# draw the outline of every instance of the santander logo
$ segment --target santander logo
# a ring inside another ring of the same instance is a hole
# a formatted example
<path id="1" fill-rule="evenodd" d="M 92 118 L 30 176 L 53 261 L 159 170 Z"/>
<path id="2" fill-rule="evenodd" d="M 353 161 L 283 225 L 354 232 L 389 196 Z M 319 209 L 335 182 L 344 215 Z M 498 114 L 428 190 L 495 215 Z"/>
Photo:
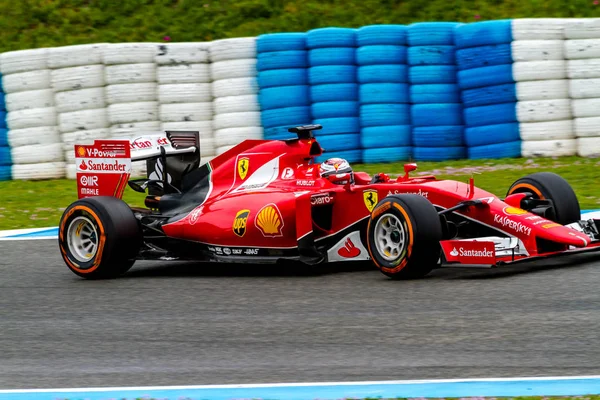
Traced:
<path id="1" fill-rule="evenodd" d="M 350 238 L 348 238 L 344 244 L 344 247 L 342 247 L 338 250 L 338 254 L 342 257 L 347 258 L 353 258 L 358 257 L 361 253 L 360 249 L 356 248 L 354 244 Z"/>

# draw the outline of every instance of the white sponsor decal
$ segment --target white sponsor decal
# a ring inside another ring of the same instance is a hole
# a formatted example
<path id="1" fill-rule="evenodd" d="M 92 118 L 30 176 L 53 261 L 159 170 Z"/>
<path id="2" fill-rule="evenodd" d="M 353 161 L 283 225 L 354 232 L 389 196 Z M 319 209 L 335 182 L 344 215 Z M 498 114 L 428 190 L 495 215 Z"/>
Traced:
<path id="1" fill-rule="evenodd" d="M 283 171 L 281 175 L 281 179 L 293 179 L 294 175 L 294 172 L 292 168 L 288 167 L 286 167 Z"/>
<path id="2" fill-rule="evenodd" d="M 242 249 L 232 249 L 232 251 L 234 255 L 238 255 L 242 254 Z"/>
<path id="3" fill-rule="evenodd" d="M 494 252 L 484 247 L 483 250 L 466 250 L 462 247 L 460 247 L 458 251 L 455 247 L 450 253 L 450 255 L 456 257 L 454 256 L 469 257 L 490 257 L 494 256 Z"/>
<path id="4" fill-rule="evenodd" d="M 83 175 L 80 179 L 80 184 L 83 186 L 88 186 L 97 187 L 98 185 L 98 176 L 90 176 Z"/>
<path id="5" fill-rule="evenodd" d="M 537 215 L 531 215 L 533 216 L 529 216 L 524 219 L 531 220 L 536 220 L 541 219 L 543 218 Z"/>
<path id="6" fill-rule="evenodd" d="M 247 255 L 258 255 L 258 249 L 246 249 L 244 253 Z"/>
<path id="7" fill-rule="evenodd" d="M 522 233 L 528 236 L 531 234 L 531 228 L 526 226 L 519 222 L 515 221 L 511 219 L 507 216 L 502 216 L 498 214 L 494 214 L 494 222 L 503 226 L 503 227 L 507 227 L 511 229 L 517 233 Z"/>
<path id="8" fill-rule="evenodd" d="M 416 192 L 407 192 L 399 190 L 393 190 L 395 191 L 390 190 L 387 195 L 388 196 L 390 196 L 396 194 L 414 194 L 422 196 L 426 198 L 428 198 L 428 192 L 425 192 L 420 189 Z"/>
<path id="9" fill-rule="evenodd" d="M 328 260 L 329 262 L 340 261 L 348 261 L 369 260 L 370 258 L 367 250 L 361 240 L 359 231 L 354 231 L 343 238 L 327 251 Z"/>
<path id="10" fill-rule="evenodd" d="M 192 211 L 190 215 L 190 225 L 194 225 L 197 221 L 200 212 L 200 208 L 197 208 Z"/>
<path id="11" fill-rule="evenodd" d="M 224 248 L 223 251 L 226 255 L 231 255 L 232 252 L 231 251 L 229 248 Z"/>
<path id="12" fill-rule="evenodd" d="M 296 183 L 297 186 L 313 186 L 315 185 L 315 181 L 313 180 L 297 180 Z"/>
<path id="13" fill-rule="evenodd" d="M 215 250 L 216 253 L 218 254 L 222 254 L 222 248 L 220 247 L 216 247 Z"/>
<path id="14" fill-rule="evenodd" d="M 113 158 L 118 156 L 117 152 L 111 151 L 103 151 L 96 148 L 88 148 L 86 150 L 88 157 L 101 158 L 106 158 L 104 157 Z"/>
<path id="15" fill-rule="evenodd" d="M 99 189 L 85 188 L 80 188 L 80 193 L 83 195 L 87 195 L 98 196 L 99 194 Z"/>
<path id="16" fill-rule="evenodd" d="M 84 159 L 80 162 L 77 163 L 77 170 L 84 172 L 98 172 L 102 173 L 115 172 L 126 172 L 129 167 L 129 163 L 125 162 L 125 160 L 121 161 L 120 159 L 101 159 Z"/>
<path id="17" fill-rule="evenodd" d="M 311 197 L 311 205 L 325 205 L 329 204 L 333 201 L 333 197 L 328 194 L 322 194 L 320 195 L 315 195 Z"/>

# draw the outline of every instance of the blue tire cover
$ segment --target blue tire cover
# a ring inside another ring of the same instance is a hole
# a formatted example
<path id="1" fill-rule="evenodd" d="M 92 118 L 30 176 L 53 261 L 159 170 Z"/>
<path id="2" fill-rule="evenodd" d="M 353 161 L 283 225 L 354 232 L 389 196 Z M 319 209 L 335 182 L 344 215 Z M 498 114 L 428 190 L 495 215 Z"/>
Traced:
<path id="1" fill-rule="evenodd" d="M 376 163 L 389 163 L 403 161 L 407 161 L 411 159 L 412 155 L 412 147 L 396 147 L 378 148 L 366 149 L 362 150 L 362 154 L 363 162 L 367 164 Z"/>
<path id="2" fill-rule="evenodd" d="M 360 141 L 360 134 L 358 133 L 349 134 L 319 135 L 319 131 L 315 131 L 315 136 L 320 146 L 327 152 L 334 151 L 359 150 L 361 149 Z"/>
<path id="3" fill-rule="evenodd" d="M 1 92 L 0 93 L 0 111 L 6 111 L 5 94 Z"/>
<path id="4" fill-rule="evenodd" d="M 257 59 L 257 70 L 262 71 L 275 69 L 296 68 L 304 68 L 308 67 L 308 51 L 304 50 L 291 50 L 289 51 L 282 51 L 262 53 L 258 54 Z"/>
<path id="5" fill-rule="evenodd" d="M 510 142 L 472 147 L 468 147 L 468 155 L 469 159 L 487 159 L 510 158 L 521 157 L 521 141 Z"/>
<path id="6" fill-rule="evenodd" d="M 369 104 L 360 106 L 360 121 L 361 127 L 396 125 L 406 125 L 410 124 L 410 105 L 406 104 Z"/>
<path id="7" fill-rule="evenodd" d="M 462 104 L 416 104 L 411 107 L 411 119 L 413 127 L 420 126 L 435 126 L 458 125 L 464 125 L 462 109 Z"/>
<path id="8" fill-rule="evenodd" d="M 345 151 L 328 151 L 319 156 L 315 158 L 316 163 L 320 163 L 330 158 L 341 158 L 346 160 L 350 163 L 360 163 L 362 160 L 362 150 L 349 150 Z"/>
<path id="9" fill-rule="evenodd" d="M 406 39 L 407 27 L 403 25 L 396 25 L 390 24 L 388 25 L 375 25 L 363 26 L 357 30 L 357 46 L 362 47 L 362 46 L 379 45 L 406 45 Z"/>
<path id="10" fill-rule="evenodd" d="M 509 123 L 466 128 L 465 131 L 465 142 L 467 146 L 471 147 L 518 141 L 520 140 L 520 136 L 519 123 L 513 122 L 514 123 Z"/>
<path id="11" fill-rule="evenodd" d="M 299 107 L 291 107 L 262 111 L 261 116 L 262 124 L 263 128 L 268 128 L 287 125 L 290 127 L 310 124 L 312 119 L 309 105 Z"/>
<path id="12" fill-rule="evenodd" d="M 289 132 L 288 129 L 293 127 L 308 124 L 305 122 L 301 122 L 297 123 L 292 123 L 286 124 L 282 126 L 277 126 L 264 129 L 264 139 L 269 140 L 278 140 L 297 139 L 297 134 Z"/>
<path id="13" fill-rule="evenodd" d="M 349 65 L 339 65 L 337 66 L 318 66 L 309 68 L 309 81 L 311 85 L 342 83 L 352 83 L 356 82 L 356 77 L 357 67 Z"/>
<path id="14" fill-rule="evenodd" d="M 1 148 L 0 146 L 0 165 L 5 166 L 9 165 L 8 166 L 12 165 L 11 151 L 10 147 L 6 146 L 2 146 Z"/>
<path id="15" fill-rule="evenodd" d="M 516 109 L 516 103 L 506 103 L 501 104 L 467 108 L 464 109 L 464 117 L 466 127 L 471 127 L 501 124 L 511 122 L 517 122 Z"/>
<path id="16" fill-rule="evenodd" d="M 387 64 L 385 65 L 376 65 L 362 66 L 358 68 L 357 78 L 359 83 L 408 83 L 408 66 L 397 64 Z"/>
<path id="17" fill-rule="evenodd" d="M 334 102 L 325 102 L 313 103 L 311 106 L 312 115 L 313 119 L 345 117 L 358 117 L 359 113 L 359 103 L 355 101 L 336 101 Z"/>
<path id="18" fill-rule="evenodd" d="M 464 24 L 456 27 L 454 38 L 455 43 L 458 48 L 466 48 L 486 45 L 508 43 L 512 43 L 512 24 L 511 20 L 494 20 L 492 21 L 487 21 Z"/>
<path id="19" fill-rule="evenodd" d="M 408 25 L 407 42 L 410 46 L 446 45 L 454 45 L 454 29 L 461 24 L 454 22 L 420 22 Z"/>
<path id="20" fill-rule="evenodd" d="M 360 133 L 360 126 L 358 117 L 340 117 L 338 118 L 328 118 L 314 119 L 312 123 L 322 125 L 322 129 L 317 132 L 320 136 L 326 135 L 344 134 L 351 133 Z"/>
<path id="21" fill-rule="evenodd" d="M 308 106 L 311 104 L 310 95 L 310 87 L 307 85 L 299 85 L 297 86 L 283 86 L 264 89 L 260 90 L 258 98 L 260 104 L 261 110 L 268 110 L 280 108 L 304 106 Z"/>
<path id="22" fill-rule="evenodd" d="M 371 83 L 369 84 L 361 84 L 359 90 L 359 99 L 362 104 L 395 103 L 409 103 L 409 85 L 402 83 Z"/>
<path id="23" fill-rule="evenodd" d="M 356 30 L 351 28 L 327 27 L 329 28 L 322 28 L 311 30 L 307 32 L 307 47 L 310 49 L 328 47 L 356 47 Z"/>
<path id="24" fill-rule="evenodd" d="M 257 37 L 257 53 L 293 50 L 306 50 L 306 33 L 302 32 L 291 32 L 289 33 L 282 33 L 264 34 Z"/>
<path id="25" fill-rule="evenodd" d="M 512 71 L 512 64 L 506 64 L 504 65 L 499 65 L 459 71 L 457 75 L 458 79 L 459 87 L 463 90 L 478 88 L 488 86 L 495 86 L 514 82 Z"/>
<path id="26" fill-rule="evenodd" d="M 502 84 L 504 85 L 489 86 L 467 90 L 463 91 L 461 96 L 464 107 L 474 107 L 486 105 L 515 102 L 517 101 L 516 86 L 514 83 Z"/>
<path id="27" fill-rule="evenodd" d="M 0 181 L 6 181 L 11 180 L 12 176 L 12 168 L 9 166 L 0 166 Z"/>
<path id="28" fill-rule="evenodd" d="M 457 84 L 419 84 L 419 85 L 410 85 L 410 102 L 416 104 L 447 103 L 460 103 L 461 99 L 460 92 Z"/>
<path id="29" fill-rule="evenodd" d="M 0 146 L 7 146 L 9 145 L 8 140 L 8 129 L 0 129 Z"/>
<path id="30" fill-rule="evenodd" d="M 379 126 L 362 128 L 361 133 L 361 144 L 363 148 L 401 147 L 411 147 L 411 125 L 390 125 L 388 126 Z"/>
<path id="31" fill-rule="evenodd" d="M 296 69 L 283 69 L 263 71 L 258 72 L 257 78 L 259 87 L 261 89 L 280 86 L 307 85 L 308 83 L 308 72 L 306 68 L 300 68 Z"/>
<path id="32" fill-rule="evenodd" d="M 356 51 L 356 63 L 359 65 L 398 64 L 406 64 L 407 60 L 407 47 L 398 45 L 373 45 L 360 47 Z"/>
<path id="33" fill-rule="evenodd" d="M 412 84 L 433 84 L 456 83 L 456 75 L 457 71 L 456 66 L 414 66 L 409 68 L 409 82 Z"/>
<path id="34" fill-rule="evenodd" d="M 408 48 L 407 61 L 409 65 L 455 65 L 455 46 L 441 45 L 439 46 L 412 46 Z"/>
<path id="35" fill-rule="evenodd" d="M 456 51 L 456 62 L 459 70 L 463 70 L 475 68 L 479 68 L 489 66 L 507 64 L 512 64 L 512 48 L 511 44 L 497 44 L 495 45 L 480 46 L 471 48 L 460 49 Z"/>
<path id="36" fill-rule="evenodd" d="M 321 102 L 342 101 L 358 101 L 359 97 L 359 85 L 355 83 L 343 83 L 341 84 L 332 84 L 312 85 L 310 89 L 311 95 L 311 99 L 313 103 Z"/>
<path id="37" fill-rule="evenodd" d="M 7 112 L 3 111 L 0 111 L 0 129 L 4 129 L 8 128 L 6 119 L 7 117 Z"/>
<path id="38" fill-rule="evenodd" d="M 458 160 L 467 158 L 467 151 L 466 147 L 413 147 L 413 157 L 417 162 L 422 161 L 437 161 Z"/>
<path id="39" fill-rule="evenodd" d="M 352 47 L 332 47 L 330 48 L 322 48 L 310 50 L 308 54 L 309 65 L 312 66 L 337 65 L 354 65 L 356 62 L 356 48 Z"/>
<path id="40" fill-rule="evenodd" d="M 464 133 L 465 128 L 462 126 L 438 126 L 414 127 L 412 131 L 412 145 L 416 147 L 438 147 L 447 146 L 451 147 L 456 146 L 465 146 Z"/>

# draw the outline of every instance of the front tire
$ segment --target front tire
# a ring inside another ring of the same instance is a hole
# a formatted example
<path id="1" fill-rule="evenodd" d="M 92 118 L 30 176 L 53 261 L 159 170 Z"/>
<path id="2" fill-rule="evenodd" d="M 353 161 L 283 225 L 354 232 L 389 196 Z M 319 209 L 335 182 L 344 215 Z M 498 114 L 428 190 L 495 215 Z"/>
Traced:
<path id="1" fill-rule="evenodd" d="M 141 246 L 142 237 L 139 225 L 132 211 L 126 203 L 114 197 L 100 196 L 77 200 L 68 207 L 61 218 L 59 228 L 59 245 L 62 257 L 69 269 L 78 276 L 90 279 L 114 278 L 126 272 L 132 267 Z"/>
<path id="2" fill-rule="evenodd" d="M 394 279 L 407 279 L 420 278 L 431 272 L 437 265 L 441 253 L 440 242 L 442 238 L 442 225 L 436 209 L 426 198 L 418 195 L 404 194 L 389 196 L 379 202 L 372 211 L 367 230 L 367 241 L 369 254 L 374 263 L 383 274 Z"/>

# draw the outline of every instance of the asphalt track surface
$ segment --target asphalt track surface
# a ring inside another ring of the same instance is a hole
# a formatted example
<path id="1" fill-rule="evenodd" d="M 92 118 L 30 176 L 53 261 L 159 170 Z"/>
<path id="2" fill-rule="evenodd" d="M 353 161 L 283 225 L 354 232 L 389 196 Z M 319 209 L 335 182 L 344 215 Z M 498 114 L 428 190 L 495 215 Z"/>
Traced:
<path id="1" fill-rule="evenodd" d="M 377 271 L 360 266 L 340 265 L 312 274 L 302 273 L 297 267 L 278 270 L 268 267 L 140 262 L 123 278 L 107 281 L 83 281 L 68 270 L 60 258 L 55 240 L 0 242 L 0 388 L 84 387 L 377 380 L 487 377 L 582 375 L 600 374 L 600 257 L 588 255 L 492 270 L 439 269 L 423 280 L 393 282 Z"/>

